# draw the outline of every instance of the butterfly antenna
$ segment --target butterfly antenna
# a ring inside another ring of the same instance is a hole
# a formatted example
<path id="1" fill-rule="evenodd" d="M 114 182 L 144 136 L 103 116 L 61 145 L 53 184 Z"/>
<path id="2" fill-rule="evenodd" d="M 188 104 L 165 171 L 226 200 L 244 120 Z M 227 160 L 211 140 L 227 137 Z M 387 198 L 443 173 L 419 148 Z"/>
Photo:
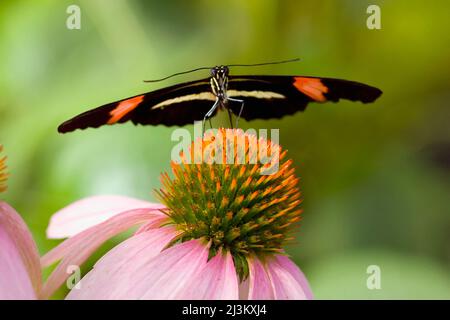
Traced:
<path id="1" fill-rule="evenodd" d="M 209 70 L 213 67 L 201 67 L 197 68 L 181 72 L 176 73 L 160 79 L 150 80 L 143 80 L 143 82 L 149 83 L 162 81 L 176 76 L 185 74 L 195 72 L 201 70 Z"/>
<path id="2" fill-rule="evenodd" d="M 295 58 L 293 59 L 286 60 L 271 62 L 260 63 L 254 64 L 232 64 L 226 66 L 228 67 L 244 67 L 257 66 L 270 65 L 281 64 L 299 61 L 301 59 L 299 58 Z M 209 70 L 213 68 L 214 67 L 201 67 L 197 68 L 181 72 L 175 73 L 166 77 L 158 79 L 150 80 L 142 80 L 146 83 L 151 83 L 156 82 L 163 81 L 176 76 L 194 72 L 202 70 Z"/>
<path id="3" fill-rule="evenodd" d="M 246 67 L 255 66 L 272 65 L 281 64 L 295 62 L 300 60 L 300 58 L 293 58 L 295 59 L 284 60 L 272 62 L 268 62 L 253 64 L 235 64 L 227 65 L 227 67 Z"/>

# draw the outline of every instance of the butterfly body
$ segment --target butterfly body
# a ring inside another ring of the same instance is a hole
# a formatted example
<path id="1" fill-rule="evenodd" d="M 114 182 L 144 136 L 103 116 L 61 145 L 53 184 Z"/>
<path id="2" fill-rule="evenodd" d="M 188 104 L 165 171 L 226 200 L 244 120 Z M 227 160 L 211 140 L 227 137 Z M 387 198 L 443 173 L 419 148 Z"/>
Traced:
<path id="1" fill-rule="evenodd" d="M 215 115 L 218 109 L 224 109 L 236 116 L 247 120 L 279 118 L 304 110 L 310 101 L 321 103 L 329 101 L 335 102 L 344 99 L 366 103 L 373 102 L 382 94 L 381 90 L 371 86 L 357 82 L 338 79 L 303 76 L 283 76 L 243 75 L 235 76 L 229 75 L 229 66 L 218 66 L 211 69 L 211 77 L 175 85 L 107 104 L 83 113 L 65 122 L 58 127 L 58 131 L 62 133 L 90 127 L 97 127 L 130 121 L 135 124 L 152 125 L 180 126 L 207 119 Z"/>

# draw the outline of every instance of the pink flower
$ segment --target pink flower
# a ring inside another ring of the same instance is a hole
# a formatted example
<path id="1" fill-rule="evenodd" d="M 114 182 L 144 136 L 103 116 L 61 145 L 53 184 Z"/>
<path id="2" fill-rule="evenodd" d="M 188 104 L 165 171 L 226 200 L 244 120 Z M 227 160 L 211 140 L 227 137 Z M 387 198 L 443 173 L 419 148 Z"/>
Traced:
<path id="1" fill-rule="evenodd" d="M 38 251 L 35 243 L 25 223 L 16 211 L 5 202 L 0 201 L 0 300 L 19 299 L 36 299 L 40 297 L 41 285 L 41 271 Z"/>
<path id="2" fill-rule="evenodd" d="M 3 201 L 0 201 L 0 300 L 19 299 L 36 299 L 40 297 L 41 287 L 42 283 L 39 256 L 36 245 L 26 225 L 20 216 L 13 208 Z M 6 182 L 7 174 L 3 172 L 6 167 L 5 162 L 5 158 L 0 158 L 0 192 L 6 190 Z M 2 147 L 0 144 L 0 152 Z"/>
<path id="3" fill-rule="evenodd" d="M 66 299 L 312 299 L 312 294 L 307 281 L 300 269 L 286 256 L 281 247 L 288 240 L 291 227 L 300 219 L 299 194 L 290 161 L 284 161 L 285 152 L 280 155 L 280 171 L 270 176 L 260 176 L 258 170 L 261 165 L 249 165 L 173 164 L 174 179 L 166 174 L 162 176 L 163 188 L 157 193 L 164 205 L 120 196 L 96 196 L 81 200 L 57 212 L 51 219 L 47 233 L 50 238 L 69 238 L 45 255 L 41 261 L 44 267 L 60 261 L 44 286 L 43 297 L 49 297 L 68 278 L 67 268 L 72 265 L 79 266 L 101 245 L 108 239 L 134 226 L 141 226 L 133 235 L 104 255 L 68 295 Z M 259 143 L 254 136 L 245 136 L 251 143 Z M 203 139 L 203 147 L 210 144 Z M 272 144 L 272 151 L 280 147 Z"/>

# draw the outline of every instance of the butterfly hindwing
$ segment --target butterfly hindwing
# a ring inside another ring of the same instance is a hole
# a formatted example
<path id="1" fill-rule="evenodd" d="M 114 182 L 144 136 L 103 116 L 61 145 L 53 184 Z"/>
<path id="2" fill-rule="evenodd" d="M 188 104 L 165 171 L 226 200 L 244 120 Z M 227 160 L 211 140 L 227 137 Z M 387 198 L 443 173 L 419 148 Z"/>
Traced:
<path id="1" fill-rule="evenodd" d="M 183 125 L 191 123 L 195 120 L 201 120 L 211 107 L 217 98 L 212 94 L 208 79 L 204 79 L 176 85 L 151 92 L 139 95 L 107 104 L 83 113 L 65 122 L 58 127 L 58 131 L 62 133 L 69 132 L 78 129 L 84 129 L 90 127 L 96 128 L 108 124 L 122 123 L 130 120 L 135 124 L 153 124 L 151 125 L 163 124 L 168 126 L 175 125 Z"/>

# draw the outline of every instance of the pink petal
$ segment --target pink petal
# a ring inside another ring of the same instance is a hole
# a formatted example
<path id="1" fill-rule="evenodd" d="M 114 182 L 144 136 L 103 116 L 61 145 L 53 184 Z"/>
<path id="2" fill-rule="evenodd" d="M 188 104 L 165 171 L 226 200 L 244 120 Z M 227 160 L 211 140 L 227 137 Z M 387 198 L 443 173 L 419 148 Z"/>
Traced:
<path id="1" fill-rule="evenodd" d="M 47 231 L 47 237 L 57 239 L 70 237 L 106 220 L 122 212 L 137 209 L 147 208 L 152 209 L 164 209 L 163 205 L 123 196 L 116 196 L 101 195 L 86 198 L 78 201 L 60 210 L 52 216 Z"/>
<path id="2" fill-rule="evenodd" d="M 266 270 L 271 282 L 274 294 L 274 299 L 281 300 L 294 300 L 313 299 L 312 292 L 306 278 L 299 268 L 287 257 L 282 255 L 277 255 L 272 259 L 268 260 L 266 266 Z"/>
<path id="3" fill-rule="evenodd" d="M 110 251 L 97 262 L 92 270 L 82 278 L 79 284 L 79 288 L 72 289 L 66 299 L 78 300 L 87 299 L 123 299 L 123 290 L 129 290 L 124 288 L 130 280 L 130 277 L 134 277 L 137 269 L 142 268 L 144 264 L 160 253 L 161 251 L 176 234 L 173 227 L 164 227 L 145 232 L 131 237 L 120 244 Z"/>
<path id="4" fill-rule="evenodd" d="M 135 293 L 134 299 L 186 299 L 185 291 L 187 287 L 193 285 L 192 281 L 196 278 L 198 271 L 204 269 L 207 263 L 208 253 L 208 246 L 197 240 L 192 240 L 181 244 L 176 245 L 164 251 L 159 255 L 150 261 L 140 272 L 139 277 L 135 278 L 132 283 L 133 287 L 132 292 Z M 199 292 L 197 295 L 193 295 L 190 299 L 196 299 L 203 294 Z"/>
<path id="5" fill-rule="evenodd" d="M 265 268 L 258 258 L 249 258 L 249 279 L 248 300 L 270 300 L 274 299 L 274 294 L 271 282 L 269 276 L 266 272 Z"/>
<path id="6" fill-rule="evenodd" d="M 153 222 L 156 227 L 166 221 L 167 217 L 161 214 L 158 210 L 150 209 L 136 209 L 121 213 L 74 236 L 68 239 L 42 257 L 41 262 L 42 266 L 47 266 L 61 259 L 62 260 L 49 277 L 44 285 L 43 296 L 47 298 L 66 280 L 69 275 L 66 271 L 69 266 L 74 265 L 79 266 L 100 246 L 108 239 L 128 229 L 132 226 L 148 222 Z"/>
<path id="7" fill-rule="evenodd" d="M 36 245 L 26 225 L 20 216 L 14 209 L 4 202 L 0 202 L 0 299 L 36 299 L 40 293 L 41 287 L 41 270 L 39 262 L 39 256 Z"/>
<path id="8" fill-rule="evenodd" d="M 0 253 L 0 300 L 23 299 L 36 299 L 36 294 L 34 290 L 26 268 L 24 264 L 21 256 L 14 242 L 6 232 L 5 229 L 0 226 L 0 244 L 1 248 Z"/>
<path id="9" fill-rule="evenodd" d="M 244 281 L 239 283 L 239 300 L 248 300 L 249 298 L 249 283 L 250 285 L 249 277 L 247 277 Z"/>
<path id="10" fill-rule="evenodd" d="M 203 268 L 199 269 L 195 275 L 193 275 L 189 283 L 176 295 L 175 299 L 188 299 L 225 300 L 237 300 L 239 297 L 239 284 L 232 256 L 229 251 L 225 255 L 219 253 L 209 261 L 204 264 Z"/>
<path id="11" fill-rule="evenodd" d="M 163 243 L 169 241 L 169 237 L 162 237 L 161 233 L 163 229 L 139 233 L 105 255 L 97 264 L 91 272 L 82 279 L 80 290 L 72 290 L 68 297 L 70 299 L 170 299 L 237 298 L 237 280 L 231 255 L 217 256 L 208 262 L 208 246 L 197 240 L 193 240 L 178 244 L 164 250 L 155 257 L 151 242 L 156 250 L 163 248 Z M 173 232 L 169 233 L 174 236 Z"/>

